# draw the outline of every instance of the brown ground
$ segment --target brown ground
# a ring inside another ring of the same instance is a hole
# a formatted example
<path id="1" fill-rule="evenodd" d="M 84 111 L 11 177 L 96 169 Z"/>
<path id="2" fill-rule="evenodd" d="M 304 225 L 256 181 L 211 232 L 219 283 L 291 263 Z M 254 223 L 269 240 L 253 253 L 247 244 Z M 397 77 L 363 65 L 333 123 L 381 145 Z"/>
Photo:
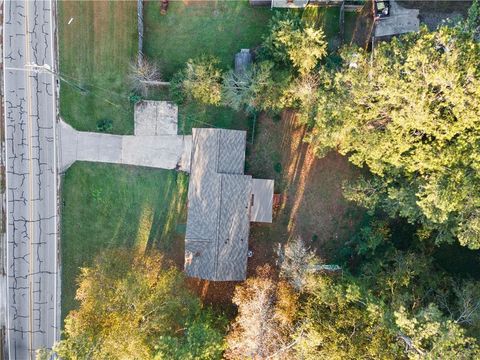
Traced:
<path id="1" fill-rule="evenodd" d="M 347 36 L 350 40 L 349 44 L 354 44 L 365 49 L 369 47 L 374 28 L 373 13 L 373 3 L 371 0 L 367 0 L 362 8 L 359 12 L 356 18 L 351 37 Z"/>
<path id="2" fill-rule="evenodd" d="M 276 184 L 275 192 L 280 194 L 285 199 L 272 224 L 252 224 L 250 240 L 250 247 L 254 255 L 249 261 L 249 274 L 253 273 L 256 267 L 265 263 L 275 263 L 275 250 L 279 243 L 283 243 L 294 237 L 299 236 L 324 259 L 328 260 L 336 247 L 347 239 L 355 228 L 363 212 L 342 197 L 342 182 L 358 175 L 359 170 L 348 163 L 347 159 L 333 152 L 321 159 L 315 157 L 310 146 L 303 141 L 306 130 L 305 126 L 299 125 L 292 113 L 286 113 L 277 124 L 267 117 L 260 117 L 255 144 L 250 150 L 248 158 L 249 162 L 249 173 L 257 177 L 275 178 Z M 274 169 L 276 163 L 281 163 L 281 174 Z"/>
<path id="3" fill-rule="evenodd" d="M 426 25 L 429 29 L 434 30 L 444 21 L 447 19 L 454 20 L 465 18 L 472 3 L 472 1 L 456 0 L 447 1 L 431 0 L 426 1 L 420 0 L 400 0 L 399 3 L 402 7 L 419 9 L 420 11 L 419 17 L 421 22 Z"/>
<path id="4" fill-rule="evenodd" d="M 195 278 L 187 278 L 187 284 L 192 291 L 194 292 L 202 299 L 203 303 L 210 305 L 216 305 L 220 306 L 224 309 L 232 304 L 232 299 L 235 287 L 242 282 L 227 282 L 225 281 L 219 282 L 203 280 Z"/>

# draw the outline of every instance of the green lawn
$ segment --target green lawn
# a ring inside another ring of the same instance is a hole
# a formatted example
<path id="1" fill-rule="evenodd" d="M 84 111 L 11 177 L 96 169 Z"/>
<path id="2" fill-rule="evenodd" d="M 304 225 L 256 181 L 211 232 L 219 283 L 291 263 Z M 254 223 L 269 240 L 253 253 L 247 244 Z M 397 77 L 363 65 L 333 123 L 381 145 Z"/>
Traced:
<path id="1" fill-rule="evenodd" d="M 325 7 L 311 6 L 303 10 L 302 14 L 302 18 L 309 24 L 318 28 L 323 29 L 325 36 L 329 46 L 329 50 L 333 50 L 337 49 L 340 44 L 340 29 L 339 18 L 340 14 L 339 7 Z"/>
<path id="2" fill-rule="evenodd" d="M 121 246 L 148 248 L 154 247 L 166 253 L 169 258 L 177 262 L 183 259 L 183 230 L 186 219 L 186 196 L 188 184 L 188 175 L 168 170 L 157 170 L 145 168 L 89 163 L 75 163 L 66 173 L 62 186 L 63 207 L 62 212 L 62 311 L 63 317 L 77 305 L 74 299 L 76 288 L 75 280 L 81 267 L 91 265 L 94 255 L 105 248 Z"/>
<path id="3" fill-rule="evenodd" d="M 188 59 L 204 55 L 212 55 L 218 58 L 222 67 L 226 69 L 233 66 L 234 56 L 241 48 L 251 48 L 261 44 L 263 35 L 267 32 L 269 21 L 273 13 L 269 8 L 255 8 L 250 6 L 247 0 L 239 1 L 200 1 L 188 2 L 178 1 L 170 2 L 167 15 L 160 15 L 160 2 L 145 2 L 144 17 L 145 28 L 144 45 L 144 52 L 149 58 L 158 63 L 164 79 L 168 80 L 176 72 L 183 68 Z M 218 127 L 248 130 L 250 126 L 248 117 L 243 113 L 224 107 L 205 106 L 194 102 L 179 105 L 179 131 L 188 135 L 193 127 Z M 168 94 L 161 93 L 154 97 L 160 99 L 168 99 Z"/>
<path id="4" fill-rule="evenodd" d="M 97 121 L 104 119 L 109 119 L 113 121 L 113 133 L 128 134 L 133 133 L 133 105 L 129 103 L 130 88 L 128 81 L 129 64 L 135 58 L 138 44 L 137 35 L 136 1 L 117 2 L 113 1 L 59 1 L 59 44 L 61 85 L 60 98 L 60 113 L 64 120 L 79 130 L 96 130 Z M 72 17 L 72 23 L 68 25 Z"/>
<path id="5" fill-rule="evenodd" d="M 224 68 L 233 66 L 234 54 L 242 48 L 250 48 L 261 44 L 263 34 L 267 33 L 269 20 L 273 13 L 268 7 L 256 8 L 250 6 L 247 0 L 236 1 L 222 0 L 215 1 L 171 1 L 166 15 L 160 15 L 160 1 L 146 2 L 144 13 L 145 32 L 144 43 L 144 53 L 150 58 L 156 60 L 159 64 L 164 78 L 169 79 L 177 71 L 182 68 L 188 59 L 197 57 L 204 54 L 217 56 Z"/>

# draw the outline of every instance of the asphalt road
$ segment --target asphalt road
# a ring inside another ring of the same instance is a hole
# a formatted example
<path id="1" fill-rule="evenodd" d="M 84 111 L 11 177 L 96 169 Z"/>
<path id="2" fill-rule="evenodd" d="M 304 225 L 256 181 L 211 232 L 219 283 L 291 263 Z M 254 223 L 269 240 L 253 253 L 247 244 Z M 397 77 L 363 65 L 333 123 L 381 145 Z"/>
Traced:
<path id="1" fill-rule="evenodd" d="M 10 359 L 34 359 L 36 350 L 40 348 L 51 348 L 58 335 L 57 252 L 57 206 L 55 136 L 56 105 L 54 75 L 49 72 L 36 70 L 26 65 L 32 63 L 54 67 L 52 1 L 7 1 L 4 8 L 4 97 L 6 140 L 6 169 L 7 225 L 7 349 Z"/>

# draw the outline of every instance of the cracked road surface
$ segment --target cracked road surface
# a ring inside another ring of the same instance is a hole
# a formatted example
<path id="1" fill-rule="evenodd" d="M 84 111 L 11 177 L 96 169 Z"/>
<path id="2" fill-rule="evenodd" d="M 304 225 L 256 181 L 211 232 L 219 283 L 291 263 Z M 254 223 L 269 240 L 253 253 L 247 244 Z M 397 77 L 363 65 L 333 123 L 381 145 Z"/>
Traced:
<path id="1" fill-rule="evenodd" d="M 6 1 L 4 11 L 4 95 L 6 142 L 6 185 L 7 207 L 7 279 L 7 349 L 10 359 L 34 359 L 36 350 L 40 348 L 51 348 L 58 336 L 57 251 L 57 238 L 55 136 L 56 105 L 55 100 L 55 79 L 51 72 L 35 70 L 25 64 L 49 65 L 54 70 L 53 27 L 52 1 L 26 1 Z"/>

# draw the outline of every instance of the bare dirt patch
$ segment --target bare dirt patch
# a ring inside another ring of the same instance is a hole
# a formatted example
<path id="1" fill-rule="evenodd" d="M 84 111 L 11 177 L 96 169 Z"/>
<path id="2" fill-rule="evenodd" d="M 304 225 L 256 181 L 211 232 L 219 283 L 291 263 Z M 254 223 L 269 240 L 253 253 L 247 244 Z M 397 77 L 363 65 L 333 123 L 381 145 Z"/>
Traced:
<path id="1" fill-rule="evenodd" d="M 422 1 L 418 0 L 399 0 L 399 4 L 404 7 L 417 9 L 421 10 L 419 16 L 421 23 L 426 24 L 430 30 L 434 30 L 445 21 L 448 19 L 454 21 L 467 17 L 468 10 L 472 4 L 472 0 L 449 0 L 451 1 L 435 0 Z"/>
<path id="2" fill-rule="evenodd" d="M 199 296 L 203 303 L 208 305 L 219 306 L 223 309 L 227 308 L 232 305 L 232 299 L 234 292 L 236 286 L 242 282 L 219 282 L 197 279 L 199 278 L 187 278 L 187 286 L 195 293 Z"/>
<path id="3" fill-rule="evenodd" d="M 374 28 L 373 6 L 373 2 L 371 0 L 367 0 L 363 7 L 355 18 L 355 22 L 351 36 L 350 44 L 355 44 L 363 48 L 367 48 L 370 44 L 371 38 L 373 34 Z"/>
<path id="4" fill-rule="evenodd" d="M 299 124 L 292 112 L 285 112 L 280 121 L 276 122 L 266 116 L 260 117 L 255 143 L 250 149 L 248 158 L 249 162 L 248 172 L 255 176 L 275 178 L 276 183 L 275 192 L 281 194 L 283 201 L 272 224 L 252 224 L 250 240 L 250 247 L 254 254 L 249 260 L 249 274 L 253 273 L 256 267 L 265 263 L 274 263 L 277 243 L 284 243 L 293 237 L 299 236 L 323 258 L 328 261 L 332 259 L 332 251 L 349 238 L 363 217 L 364 211 L 344 199 L 342 192 L 343 181 L 353 179 L 359 175 L 360 170 L 349 163 L 345 157 L 333 152 L 321 159 L 315 156 L 312 149 L 304 140 L 307 129 L 304 125 Z"/>

